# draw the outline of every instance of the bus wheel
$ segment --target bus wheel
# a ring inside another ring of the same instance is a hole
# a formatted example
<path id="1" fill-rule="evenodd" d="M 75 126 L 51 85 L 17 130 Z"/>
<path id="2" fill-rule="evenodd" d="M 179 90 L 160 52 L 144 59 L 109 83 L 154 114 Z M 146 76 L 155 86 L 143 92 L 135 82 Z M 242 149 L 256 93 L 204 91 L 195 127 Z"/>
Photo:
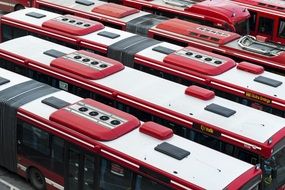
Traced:
<path id="1" fill-rule="evenodd" d="M 23 5 L 19 4 L 18 4 L 14 7 L 14 11 L 21 10 L 21 9 L 25 9 L 25 7 Z"/>
<path id="2" fill-rule="evenodd" d="M 37 169 L 35 168 L 31 168 L 29 171 L 29 179 L 31 183 L 35 188 L 37 190 L 44 190 L 45 188 L 45 179 L 41 172 Z"/>

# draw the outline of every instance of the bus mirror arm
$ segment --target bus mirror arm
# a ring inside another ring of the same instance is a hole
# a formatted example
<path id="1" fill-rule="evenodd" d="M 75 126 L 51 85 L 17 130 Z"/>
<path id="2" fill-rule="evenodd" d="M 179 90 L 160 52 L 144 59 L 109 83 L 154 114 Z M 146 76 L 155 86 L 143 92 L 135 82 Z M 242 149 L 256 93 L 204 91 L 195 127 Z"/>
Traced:
<path id="1" fill-rule="evenodd" d="M 277 177 L 277 169 L 275 168 L 274 167 L 271 171 L 271 175 L 272 179 L 276 179 Z"/>

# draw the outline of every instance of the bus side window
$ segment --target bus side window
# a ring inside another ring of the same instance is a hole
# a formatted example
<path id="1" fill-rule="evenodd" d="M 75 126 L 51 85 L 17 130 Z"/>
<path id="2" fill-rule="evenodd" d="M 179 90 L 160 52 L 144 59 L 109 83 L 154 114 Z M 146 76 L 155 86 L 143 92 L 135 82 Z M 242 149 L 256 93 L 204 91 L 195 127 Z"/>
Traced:
<path id="1" fill-rule="evenodd" d="M 274 20 L 272 19 L 267 18 L 263 17 L 259 17 L 259 21 L 258 32 L 262 33 L 263 34 L 271 35 L 273 32 Z"/>
<path id="2" fill-rule="evenodd" d="M 258 162 L 258 157 L 254 154 L 251 152 L 238 148 L 236 148 L 235 151 L 234 156 L 238 158 L 239 159 L 252 164 L 257 164 Z"/>
<path id="3" fill-rule="evenodd" d="M 249 11 L 251 16 L 250 17 L 249 21 L 250 31 L 255 32 L 256 22 L 257 18 L 256 20 L 257 16 L 257 13 L 253 11 Z"/>
<path id="4" fill-rule="evenodd" d="M 4 42 L 13 38 L 12 29 L 10 26 L 2 24 L 1 27 L 2 37 L 1 41 L 2 39 L 2 42 Z"/>
<path id="5" fill-rule="evenodd" d="M 102 158 L 101 162 L 100 181 L 100 188 L 98 189 L 105 190 L 122 190 L 131 189 L 133 176 L 133 172 L 122 166 L 118 164 Z"/>
<path id="6" fill-rule="evenodd" d="M 278 37 L 283 38 L 285 38 L 285 20 L 284 19 L 280 19 L 279 24 L 278 33 Z"/>
<path id="7" fill-rule="evenodd" d="M 49 141 L 49 135 L 48 133 L 43 131 L 40 129 L 36 128 L 31 125 L 27 123 L 23 123 L 23 145 L 24 145 L 30 149 L 30 148 L 46 156 L 48 156 L 50 152 Z M 28 156 L 32 156 L 30 151 L 25 152 L 30 155 Z"/>
<path id="8" fill-rule="evenodd" d="M 223 143 L 224 145 L 222 152 L 226 153 L 228 155 L 233 156 L 234 150 L 234 146 L 230 144 L 226 143 Z"/>
<path id="9" fill-rule="evenodd" d="M 135 190 L 170 190 L 170 188 L 169 187 L 165 187 L 165 186 L 154 181 L 143 176 L 137 175 L 136 182 L 136 186 Z"/>
<path id="10" fill-rule="evenodd" d="M 63 176 L 64 172 L 64 140 L 56 136 L 52 136 L 51 141 L 51 150 L 52 148 L 51 154 L 51 158 L 53 161 L 53 166 L 54 171 L 55 171 Z"/>

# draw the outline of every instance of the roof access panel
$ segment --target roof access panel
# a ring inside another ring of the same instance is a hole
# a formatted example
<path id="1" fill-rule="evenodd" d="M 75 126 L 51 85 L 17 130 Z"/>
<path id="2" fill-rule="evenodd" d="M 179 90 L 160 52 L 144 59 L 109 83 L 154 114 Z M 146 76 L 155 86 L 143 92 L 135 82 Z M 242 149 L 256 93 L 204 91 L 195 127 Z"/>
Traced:
<path id="1" fill-rule="evenodd" d="M 198 24 L 178 19 L 169 19 L 169 20 L 159 23 L 155 28 L 169 32 L 176 33 L 185 36 L 201 40 L 202 41 L 206 41 L 214 44 L 221 45 L 222 45 L 240 37 L 240 35 L 236 33 L 226 31 L 211 27 Z"/>

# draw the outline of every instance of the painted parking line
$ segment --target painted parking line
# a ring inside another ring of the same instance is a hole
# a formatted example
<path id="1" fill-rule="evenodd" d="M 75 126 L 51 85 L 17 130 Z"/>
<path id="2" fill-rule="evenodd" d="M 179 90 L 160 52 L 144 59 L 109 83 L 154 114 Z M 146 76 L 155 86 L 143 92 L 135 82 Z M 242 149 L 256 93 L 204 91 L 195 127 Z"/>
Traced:
<path id="1" fill-rule="evenodd" d="M 0 189 L 3 190 L 1 189 L 6 190 L 20 190 L 20 189 L 7 182 L 0 178 Z"/>

